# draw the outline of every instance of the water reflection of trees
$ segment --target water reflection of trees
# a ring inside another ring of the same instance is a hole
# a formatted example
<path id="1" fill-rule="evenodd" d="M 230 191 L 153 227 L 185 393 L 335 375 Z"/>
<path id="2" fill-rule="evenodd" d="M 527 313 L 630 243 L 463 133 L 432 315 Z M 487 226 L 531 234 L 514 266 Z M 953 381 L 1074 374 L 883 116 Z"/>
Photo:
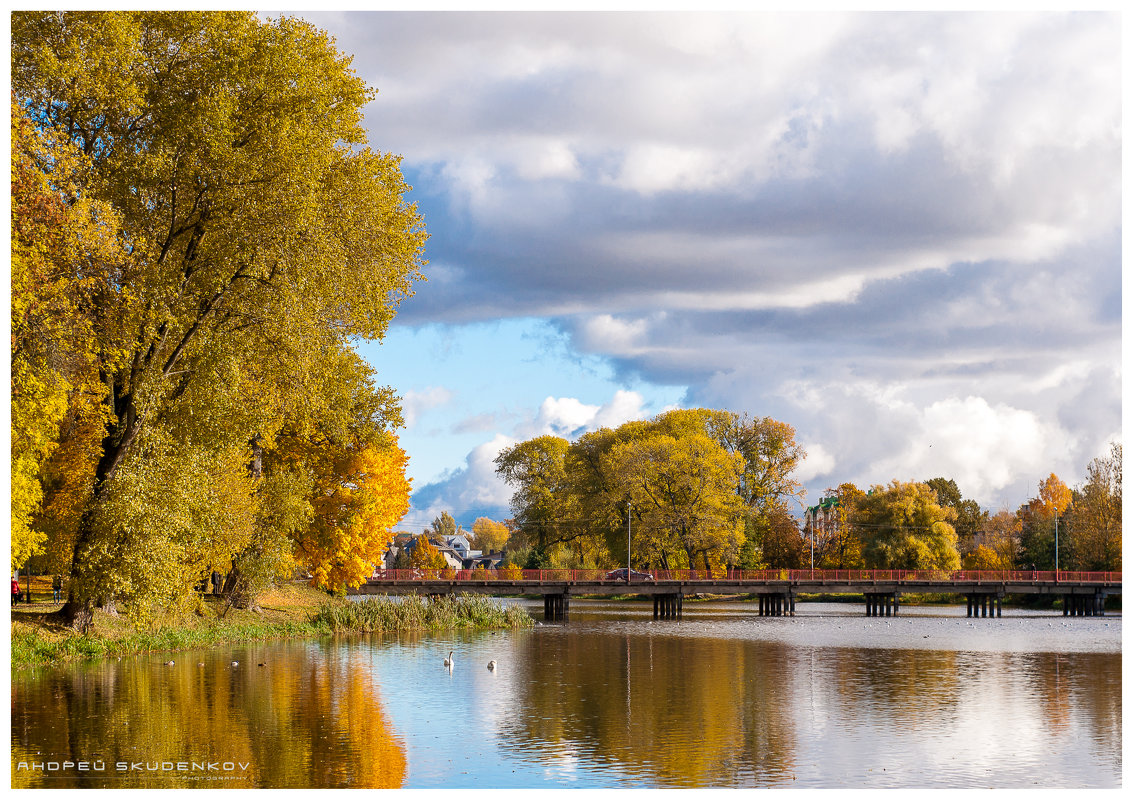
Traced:
<path id="1" fill-rule="evenodd" d="M 833 651 L 833 675 L 840 718 L 862 718 L 873 715 L 910 729 L 928 728 L 935 729 L 956 716 L 963 673 L 967 673 L 967 667 L 954 651 L 840 648 Z"/>
<path id="2" fill-rule="evenodd" d="M 1018 672 L 1024 675 L 1040 711 L 1040 723 L 1050 736 L 1064 735 L 1074 724 L 1085 726 L 1096 757 L 1121 767 L 1121 717 L 1122 699 L 1121 654 L 1105 653 L 1081 653 L 1059 654 L 1015 654 Z"/>
<path id="3" fill-rule="evenodd" d="M 392 732 L 369 673 L 357 652 L 326 650 L 311 644 L 246 648 L 235 667 L 215 653 L 199 659 L 190 655 L 168 667 L 152 656 L 71 669 L 47 670 L 13 678 L 12 731 L 13 786 L 132 787 L 185 787 L 205 789 L 220 787 L 399 787 L 405 778 L 405 749 Z M 232 771 L 115 771 L 116 763 L 245 763 L 249 768 Z M 104 772 L 69 770 L 64 781 L 56 771 L 50 779 L 41 772 L 16 770 L 19 761 L 104 761 Z"/>
<path id="4" fill-rule="evenodd" d="M 616 769 L 633 785 L 701 787 L 790 784 L 795 760 L 796 733 L 791 720 L 792 665 L 785 645 L 725 639 L 699 639 L 629 635 L 592 637 L 532 637 L 526 644 L 527 653 L 516 661 L 528 672 L 518 683 L 516 716 L 506 724 L 501 734 L 509 747 L 541 762 L 554 764 L 559 756 L 584 753 L 586 762 Z"/>

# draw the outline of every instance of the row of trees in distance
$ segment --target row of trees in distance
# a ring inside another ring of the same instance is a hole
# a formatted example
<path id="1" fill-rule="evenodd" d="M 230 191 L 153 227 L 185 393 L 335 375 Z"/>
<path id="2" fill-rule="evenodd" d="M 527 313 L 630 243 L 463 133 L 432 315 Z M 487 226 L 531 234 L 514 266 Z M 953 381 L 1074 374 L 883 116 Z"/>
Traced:
<path id="1" fill-rule="evenodd" d="M 1015 511 L 984 512 L 976 501 L 963 498 L 954 480 L 939 477 L 923 481 L 895 481 L 863 490 L 848 482 L 828 491 L 819 505 L 805 509 L 802 487 L 792 474 L 805 455 L 789 424 L 720 410 L 697 409 L 666 412 L 652 419 L 586 433 L 573 442 L 547 434 L 505 449 L 496 460 L 498 474 L 513 486 L 506 562 L 523 567 L 613 567 L 630 561 L 642 569 L 821 568 L 991 569 L 1054 569 L 1056 526 L 1059 538 L 1059 568 L 1067 570 L 1119 570 L 1121 566 L 1121 444 L 1114 444 L 1106 457 L 1091 461 L 1083 484 L 1072 490 L 1053 474 L 1040 484 L 1037 495 Z"/>

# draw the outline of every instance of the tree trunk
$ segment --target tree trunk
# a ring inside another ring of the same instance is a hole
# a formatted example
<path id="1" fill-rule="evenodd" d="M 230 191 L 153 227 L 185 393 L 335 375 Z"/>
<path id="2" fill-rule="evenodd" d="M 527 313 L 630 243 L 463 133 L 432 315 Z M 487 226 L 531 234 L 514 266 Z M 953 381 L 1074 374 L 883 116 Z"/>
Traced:
<path id="1" fill-rule="evenodd" d="M 93 609 L 90 599 L 80 601 L 74 598 L 74 592 L 69 592 L 68 599 L 56 614 L 58 620 L 80 633 L 88 632 L 93 619 Z"/>
<path id="2" fill-rule="evenodd" d="M 88 631 L 93 618 L 93 606 L 90 591 L 91 582 L 84 581 L 83 572 L 86 567 L 84 558 L 86 550 L 94 542 L 93 513 L 108 484 L 123 460 L 127 450 L 140 430 L 141 424 L 135 416 L 129 415 L 125 426 L 119 416 L 113 416 L 112 421 L 107 423 L 107 432 L 102 444 L 102 454 L 96 466 L 92 495 L 79 521 L 72 557 L 69 578 L 68 600 L 54 616 L 58 621 L 80 633 Z M 130 400 L 116 406 L 121 410 Z M 76 588 L 81 588 L 82 597 L 76 592 Z"/>

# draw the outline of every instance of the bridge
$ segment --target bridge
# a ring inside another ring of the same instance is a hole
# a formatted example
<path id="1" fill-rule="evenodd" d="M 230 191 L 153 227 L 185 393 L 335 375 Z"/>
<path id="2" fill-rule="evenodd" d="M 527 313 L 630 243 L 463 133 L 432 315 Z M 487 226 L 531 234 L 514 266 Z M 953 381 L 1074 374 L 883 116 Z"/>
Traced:
<path id="1" fill-rule="evenodd" d="M 1065 616 L 1102 616 L 1107 595 L 1121 593 L 1121 572 L 1027 571 L 845 570 L 666 570 L 626 574 L 625 568 L 618 571 L 561 569 L 531 570 L 503 568 L 494 570 L 378 569 L 367 582 L 348 591 L 352 594 L 409 594 L 440 595 L 462 593 L 498 595 L 543 595 L 546 620 L 561 620 L 567 616 L 571 597 L 637 594 L 653 597 L 655 618 L 681 618 L 683 598 L 689 595 L 756 595 L 760 616 L 794 615 L 799 594 L 851 594 L 864 596 L 866 616 L 897 616 L 902 594 L 939 593 L 962 595 L 966 597 L 968 617 L 1000 617 L 1006 595 L 1025 595 L 1058 597 Z"/>

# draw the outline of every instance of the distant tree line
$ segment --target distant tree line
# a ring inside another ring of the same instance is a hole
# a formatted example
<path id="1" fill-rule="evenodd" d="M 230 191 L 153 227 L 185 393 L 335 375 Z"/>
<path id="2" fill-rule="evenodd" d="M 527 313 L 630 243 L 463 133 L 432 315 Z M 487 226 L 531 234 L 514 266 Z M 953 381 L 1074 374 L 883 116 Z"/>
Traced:
<path id="1" fill-rule="evenodd" d="M 1058 565 L 1061 570 L 1092 571 L 1121 571 L 1121 443 L 1112 443 L 1107 455 L 1090 461 L 1084 482 L 1072 489 L 1054 474 L 1039 483 L 1036 495 L 1015 510 L 983 511 L 975 500 L 963 498 L 954 480 L 939 477 L 920 483 L 893 482 L 889 487 L 876 486 L 865 492 L 848 482 L 826 492 L 823 504 L 812 508 L 802 531 L 790 541 L 785 566 L 809 564 L 812 542 L 816 568 L 888 567 L 1003 570 L 1024 569 L 1051 570 L 1056 567 L 1056 540 L 1058 535 Z"/>
<path id="2" fill-rule="evenodd" d="M 818 506 L 801 507 L 802 486 L 792 475 L 805 456 L 789 424 L 720 410 L 697 409 L 666 412 L 652 419 L 586 433 L 573 442 L 546 434 L 501 451 L 496 472 L 514 488 L 506 549 L 506 563 L 522 567 L 613 567 L 630 561 L 639 569 L 805 568 L 982 569 L 1054 569 L 1057 524 L 1060 570 L 1119 570 L 1121 566 L 1121 444 L 1114 443 L 1107 457 L 1091 461 L 1083 484 L 1072 490 L 1053 474 L 1039 485 L 1037 496 L 1015 511 L 988 513 L 975 500 L 963 498 L 954 480 L 940 477 L 920 482 L 896 480 L 864 490 L 848 482 L 827 490 Z M 805 507 L 803 521 L 792 512 Z"/>

